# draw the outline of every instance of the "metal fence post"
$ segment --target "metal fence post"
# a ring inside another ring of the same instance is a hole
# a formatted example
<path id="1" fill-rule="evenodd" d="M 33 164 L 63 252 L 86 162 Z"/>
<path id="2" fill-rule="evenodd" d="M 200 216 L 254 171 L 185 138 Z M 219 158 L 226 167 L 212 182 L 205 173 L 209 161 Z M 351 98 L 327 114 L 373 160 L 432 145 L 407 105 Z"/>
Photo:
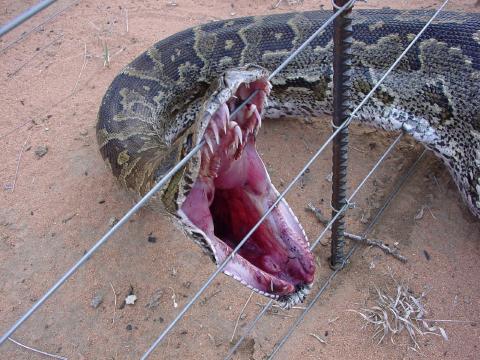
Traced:
<path id="1" fill-rule="evenodd" d="M 351 6 L 334 20 L 333 27 L 333 71 L 333 124 L 334 130 L 340 126 L 348 119 L 349 113 L 349 98 L 351 82 L 351 56 L 352 34 Z M 347 173 L 348 149 L 348 126 L 340 131 L 333 141 L 332 190 L 332 218 L 346 205 L 347 199 L 346 193 Z M 344 258 L 344 252 L 345 240 L 344 236 L 345 226 L 344 214 L 340 214 L 332 226 L 332 236 L 330 266 L 335 269 L 343 265 Z M 349 0 L 337 0 L 333 3 L 335 12 L 340 10 L 338 8 L 346 4 Z"/>

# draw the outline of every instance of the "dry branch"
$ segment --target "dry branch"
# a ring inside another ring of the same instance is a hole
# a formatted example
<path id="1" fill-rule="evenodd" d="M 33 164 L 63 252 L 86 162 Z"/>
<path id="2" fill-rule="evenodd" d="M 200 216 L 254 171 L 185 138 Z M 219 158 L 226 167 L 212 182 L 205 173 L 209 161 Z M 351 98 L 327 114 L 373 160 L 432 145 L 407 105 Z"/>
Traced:
<path id="1" fill-rule="evenodd" d="M 405 264 L 407 262 L 407 258 L 399 253 L 396 249 L 392 249 L 381 241 L 380 240 L 370 239 L 366 237 L 353 234 L 346 232 L 343 235 L 347 238 L 354 241 L 360 242 L 367 245 L 379 247 L 381 249 L 387 254 L 392 256 Z M 321 212 L 318 208 L 309 203 L 305 209 L 313 213 L 319 222 L 326 226 L 328 225 L 329 221 Z"/>

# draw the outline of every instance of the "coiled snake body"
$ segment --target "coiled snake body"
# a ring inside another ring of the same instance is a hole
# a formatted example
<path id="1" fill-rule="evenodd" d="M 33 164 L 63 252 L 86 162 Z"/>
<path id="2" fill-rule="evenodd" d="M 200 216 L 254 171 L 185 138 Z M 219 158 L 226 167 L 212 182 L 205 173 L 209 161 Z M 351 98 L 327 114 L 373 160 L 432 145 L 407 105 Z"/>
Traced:
<path id="1" fill-rule="evenodd" d="M 273 201 L 277 194 L 255 150 L 255 140 L 262 114 L 267 117 L 316 115 L 332 112 L 332 48 L 331 29 L 320 35 L 272 81 L 272 91 L 265 77 L 330 16 L 332 12 L 307 12 L 243 18 L 210 23 L 183 31 L 157 43 L 121 71 L 105 94 L 99 113 L 97 135 L 100 150 L 115 175 L 124 186 L 140 194 L 147 192 L 159 178 L 204 137 L 208 144 L 168 184 L 157 197 L 157 203 L 178 220 L 184 230 L 208 252 L 217 263 L 222 261 Z M 358 113 L 358 121 L 388 130 L 403 130 L 435 152 L 449 168 L 462 195 L 473 214 L 480 218 L 480 14 L 442 13 L 428 29 L 374 96 Z M 303 299 L 313 279 L 314 263 L 302 228 L 286 203 L 282 201 L 224 271 L 247 286 L 288 306 Z M 365 10 L 352 12 L 354 30 L 351 105 L 357 105 L 432 15 L 429 11 Z M 260 92 L 236 119 L 230 118 L 230 114 L 255 88 Z"/>

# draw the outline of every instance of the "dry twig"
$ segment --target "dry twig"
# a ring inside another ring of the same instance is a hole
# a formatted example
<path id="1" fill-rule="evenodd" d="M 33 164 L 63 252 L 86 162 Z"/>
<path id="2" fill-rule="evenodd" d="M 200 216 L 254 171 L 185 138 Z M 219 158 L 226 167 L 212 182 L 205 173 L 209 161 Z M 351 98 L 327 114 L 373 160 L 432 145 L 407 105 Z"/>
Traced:
<path id="1" fill-rule="evenodd" d="M 31 132 L 28 137 L 25 141 L 22 147 L 18 156 L 17 161 L 16 169 L 12 185 L 11 192 L 13 193 L 15 189 L 17 179 L 19 170 L 20 163 L 23 153 L 25 149 L 26 145 L 30 139 L 32 135 Z"/>
<path id="2" fill-rule="evenodd" d="M 107 42 L 104 39 L 103 44 L 103 53 L 104 67 L 110 68 L 110 54 Z"/>
<path id="3" fill-rule="evenodd" d="M 61 356 L 48 353 L 31 347 L 25 345 L 17 341 L 10 337 L 7 339 L 19 346 L 29 350 L 43 355 L 48 356 L 52 358 L 64 360 L 68 360 L 68 358 Z"/>
<path id="4" fill-rule="evenodd" d="M 112 291 L 114 295 L 114 308 L 112 320 L 112 324 L 114 324 L 116 312 L 117 304 L 117 297 L 116 292 L 111 282 L 108 284 L 110 284 Z"/>
<path id="5" fill-rule="evenodd" d="M 415 296 L 406 285 L 398 284 L 396 288 L 396 293 L 391 295 L 375 287 L 376 292 L 378 297 L 375 302 L 375 305 L 369 308 L 365 308 L 360 311 L 354 310 L 348 310 L 359 314 L 366 322 L 365 326 L 372 324 L 374 327 L 373 339 L 379 337 L 378 345 L 382 342 L 387 335 L 390 335 L 391 342 L 395 345 L 394 338 L 400 334 L 405 330 L 413 344 L 412 349 L 416 351 L 420 349 L 417 339 L 418 334 L 422 336 L 429 334 L 440 336 L 445 340 L 449 340 L 444 328 L 437 326 L 433 326 L 428 323 L 435 321 L 427 319 L 423 316 L 427 313 L 422 302 L 426 294 L 424 291 L 420 296 Z"/>
<path id="6" fill-rule="evenodd" d="M 328 324 L 329 324 L 333 323 L 339 319 L 338 315 L 337 317 L 336 317 L 332 319 L 328 319 Z"/>
<path id="7" fill-rule="evenodd" d="M 240 319 L 244 312 L 254 293 L 254 291 L 252 291 L 246 302 L 242 308 L 237 318 L 232 335 L 230 341 L 231 342 L 233 342 L 234 337 L 239 323 Z"/>
<path id="8" fill-rule="evenodd" d="M 77 78 L 76 82 L 72 91 L 72 95 L 74 94 L 78 85 L 82 74 L 87 64 L 88 59 L 87 57 L 87 53 L 86 42 L 84 45 L 84 61 L 81 69 Z"/>
<path id="9" fill-rule="evenodd" d="M 379 240 L 371 239 L 361 236 L 345 232 L 344 235 L 348 239 L 366 244 L 366 245 L 379 247 L 381 249 L 387 254 L 392 256 L 405 264 L 407 262 L 407 258 L 400 254 L 398 252 L 396 249 L 391 249 L 390 247 Z M 309 203 L 306 208 L 306 210 L 311 211 L 315 216 L 319 222 L 325 226 L 330 222 L 321 212 L 318 208 Z"/>
<path id="10" fill-rule="evenodd" d="M 308 334 L 313 337 L 319 341 L 319 342 L 323 344 L 327 344 L 327 343 L 324 339 L 317 335 L 313 333 Z"/>

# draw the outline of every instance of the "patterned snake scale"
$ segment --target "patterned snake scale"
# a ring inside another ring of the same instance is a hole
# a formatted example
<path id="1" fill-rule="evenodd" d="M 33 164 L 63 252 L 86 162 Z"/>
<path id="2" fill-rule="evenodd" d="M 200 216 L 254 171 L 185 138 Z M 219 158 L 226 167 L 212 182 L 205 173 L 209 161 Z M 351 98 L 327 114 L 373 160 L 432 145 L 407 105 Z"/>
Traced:
<path id="1" fill-rule="evenodd" d="M 253 63 L 272 72 L 287 56 L 313 33 L 332 13 L 325 10 L 233 19 L 209 23 L 185 30 L 158 42 L 122 70 L 106 92 L 98 116 L 97 137 L 101 153 L 122 185 L 138 194 L 144 194 L 199 141 L 201 131 L 195 123 L 199 110 L 212 91 L 212 87 L 226 70 Z M 480 13 L 443 12 L 431 25 L 395 70 L 359 112 L 356 121 L 387 130 L 403 130 L 438 155 L 450 171 L 466 203 L 475 216 L 480 217 Z M 432 15 L 431 11 L 382 10 L 362 10 L 353 12 L 353 48 L 351 106 L 358 104 Z M 314 116 L 332 112 L 332 41 L 330 28 L 321 34 L 282 71 L 271 82 L 273 87 L 263 116 L 270 118 L 304 116 Z M 191 188 L 198 171 L 200 157 L 194 157 L 163 189 L 154 202 L 174 216 Z M 195 241 L 205 244 L 197 235 Z"/>

